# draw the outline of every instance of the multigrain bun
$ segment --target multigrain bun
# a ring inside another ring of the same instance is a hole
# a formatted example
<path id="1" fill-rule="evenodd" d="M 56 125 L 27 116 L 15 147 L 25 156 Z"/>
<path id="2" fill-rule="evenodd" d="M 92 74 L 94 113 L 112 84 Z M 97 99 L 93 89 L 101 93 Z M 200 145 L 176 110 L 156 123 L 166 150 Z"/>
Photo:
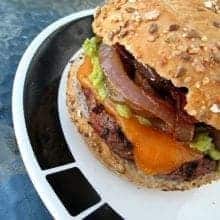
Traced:
<path id="1" fill-rule="evenodd" d="M 102 7 L 97 9 L 93 26 L 94 33 L 102 38 L 105 44 L 112 45 L 118 43 L 124 46 L 140 62 L 154 68 L 159 75 L 172 81 L 175 86 L 180 87 L 185 87 L 188 89 L 186 111 L 200 122 L 204 122 L 220 130 L 220 20 L 219 1 L 189 0 L 185 1 L 179 0 L 112 0 Z"/>
<path id="2" fill-rule="evenodd" d="M 67 89 L 67 104 L 70 115 L 73 122 L 77 128 L 84 138 L 87 144 L 91 150 L 100 161 L 108 168 L 135 183 L 138 185 L 150 188 L 156 188 L 164 190 L 185 190 L 193 188 L 198 187 L 205 184 L 210 183 L 214 180 L 219 179 L 220 175 L 219 171 L 212 172 L 203 176 L 197 178 L 191 181 L 174 181 L 162 178 L 151 176 L 144 174 L 141 170 L 136 167 L 134 163 L 127 160 L 123 159 L 112 152 L 102 139 L 95 133 L 93 129 L 88 122 L 87 115 L 87 108 L 85 102 L 84 103 L 85 98 L 82 91 L 79 83 L 76 76 L 79 66 L 83 63 L 83 59 L 76 59 L 73 63 L 70 71 L 68 76 Z"/>

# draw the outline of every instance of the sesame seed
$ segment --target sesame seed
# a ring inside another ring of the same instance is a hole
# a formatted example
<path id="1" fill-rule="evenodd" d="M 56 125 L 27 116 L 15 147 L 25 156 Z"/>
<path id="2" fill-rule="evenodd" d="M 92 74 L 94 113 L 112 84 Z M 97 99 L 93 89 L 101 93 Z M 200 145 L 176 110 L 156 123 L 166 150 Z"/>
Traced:
<path id="1" fill-rule="evenodd" d="M 181 27 L 179 25 L 175 24 L 171 24 L 169 27 L 169 31 L 176 31 Z"/>
<path id="2" fill-rule="evenodd" d="M 204 42 L 207 42 L 208 40 L 209 39 L 205 36 L 204 36 L 200 39 Z"/>
<path id="3" fill-rule="evenodd" d="M 177 39 L 175 35 L 171 35 L 165 38 L 165 42 L 169 44 L 174 43 L 175 43 Z"/>
<path id="4" fill-rule="evenodd" d="M 213 104 L 210 109 L 213 113 L 220 113 L 220 105 L 218 104 Z"/>
<path id="5" fill-rule="evenodd" d="M 124 38 L 128 33 L 128 31 L 126 30 L 122 30 L 119 35 L 120 38 Z"/>
<path id="6" fill-rule="evenodd" d="M 195 87 L 199 89 L 201 86 L 200 82 L 198 80 L 195 84 Z"/>
<path id="7" fill-rule="evenodd" d="M 213 24 L 216 28 L 220 28 L 220 21 L 214 21 Z"/>
<path id="8" fill-rule="evenodd" d="M 116 10 L 120 10 L 121 8 L 121 6 L 120 5 L 116 5 L 115 8 Z"/>
<path id="9" fill-rule="evenodd" d="M 205 1 L 204 4 L 205 7 L 209 9 L 212 9 L 213 5 L 212 1 Z"/>
<path id="10" fill-rule="evenodd" d="M 172 53 L 173 56 L 176 57 L 174 56 L 179 56 L 182 52 L 179 50 L 174 50 Z"/>
<path id="11" fill-rule="evenodd" d="M 166 56 L 162 56 L 161 60 L 160 61 L 161 66 L 165 66 L 168 62 L 168 58 Z"/>
<path id="12" fill-rule="evenodd" d="M 129 23 L 128 19 L 127 21 L 124 22 L 121 26 L 124 28 L 128 27 Z"/>
<path id="13" fill-rule="evenodd" d="M 185 61 L 190 61 L 191 60 L 191 56 L 186 52 L 182 52 L 180 55 L 180 58 Z"/>
<path id="14" fill-rule="evenodd" d="M 150 11 L 146 13 L 145 13 L 144 17 L 145 19 L 150 21 L 151 20 L 157 20 L 159 18 L 160 14 L 161 13 L 157 10 L 152 10 L 154 11 Z"/>
<path id="15" fill-rule="evenodd" d="M 101 11 L 101 8 L 99 7 L 98 6 L 95 10 L 94 18 L 95 17 L 96 18 L 100 15 Z"/>
<path id="16" fill-rule="evenodd" d="M 148 32 L 152 34 L 158 31 L 158 25 L 156 23 L 152 23 L 149 28 L 148 31 Z"/>
<path id="17" fill-rule="evenodd" d="M 155 42 L 156 40 L 159 36 L 160 35 L 150 35 L 149 37 L 148 35 L 147 41 L 150 42 Z"/>
<path id="18" fill-rule="evenodd" d="M 198 54 L 200 50 L 200 48 L 199 47 L 195 47 L 191 46 L 193 47 L 188 48 L 188 50 L 187 50 L 189 54 Z"/>
<path id="19" fill-rule="evenodd" d="M 81 118 L 79 117 L 83 116 L 81 114 L 81 110 L 77 110 L 77 117 Z"/>
<path id="20" fill-rule="evenodd" d="M 203 81 L 202 79 L 202 84 L 205 85 L 209 83 L 210 81 L 211 80 L 207 77 L 204 77 Z"/>
<path id="21" fill-rule="evenodd" d="M 135 8 L 131 7 L 128 7 L 124 9 L 127 11 L 125 12 L 132 13 L 135 11 Z"/>
<path id="22" fill-rule="evenodd" d="M 174 77 L 178 78 L 179 77 L 183 76 L 187 71 L 187 69 L 186 68 L 182 66 L 178 66 L 177 69 L 176 73 Z"/>
<path id="23" fill-rule="evenodd" d="M 219 5 L 219 4 L 218 0 L 205 0 L 204 2 L 204 6 L 208 9 L 214 11 L 215 13 L 219 13 L 219 8 L 220 10 Z"/>
<path id="24" fill-rule="evenodd" d="M 138 22 L 141 22 L 142 21 L 142 17 L 141 17 L 140 13 L 139 13 L 136 11 L 133 13 L 132 14 L 131 20 Z"/>

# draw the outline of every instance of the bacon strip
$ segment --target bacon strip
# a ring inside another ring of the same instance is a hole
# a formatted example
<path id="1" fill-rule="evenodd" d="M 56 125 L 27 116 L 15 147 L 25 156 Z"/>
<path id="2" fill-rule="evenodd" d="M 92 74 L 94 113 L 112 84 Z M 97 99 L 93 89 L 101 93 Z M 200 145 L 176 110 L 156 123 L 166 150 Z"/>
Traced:
<path id="1" fill-rule="evenodd" d="M 166 100 L 162 98 L 158 95 L 156 90 L 149 84 L 146 89 L 144 89 L 136 84 L 132 79 L 131 74 L 131 70 L 128 74 L 128 68 L 125 68 L 119 55 L 117 47 L 111 47 L 107 45 L 102 44 L 100 47 L 99 54 L 102 67 L 107 78 L 111 83 L 114 88 L 125 100 L 127 105 L 133 110 L 139 114 L 152 118 L 153 116 L 160 119 L 167 124 L 166 128 L 167 132 L 173 134 L 178 140 L 183 141 L 191 141 L 193 137 L 194 133 L 194 125 L 195 121 L 189 122 L 189 118 L 183 113 L 177 109 L 178 107 Z M 126 59 L 126 63 L 128 63 L 129 56 Z M 163 86 L 168 87 L 167 83 L 162 85 Z M 152 75 L 151 78 L 153 77 L 152 73 L 148 73 Z M 145 71 L 149 71 L 146 68 Z M 187 117 L 188 121 L 185 119 Z M 160 86 L 158 83 L 158 87 Z"/>
<path id="2" fill-rule="evenodd" d="M 157 114 L 156 116 L 167 122 L 171 126 L 173 126 L 175 119 L 175 113 L 174 109 L 163 100 L 158 98 L 151 94 L 146 92 L 135 84 L 128 76 L 123 67 L 123 65 L 118 54 L 117 53 L 115 48 L 102 44 L 100 48 L 100 58 L 101 64 L 108 79 L 114 86 L 117 91 L 122 95 L 132 109 L 141 112 L 145 112 L 146 114 L 150 113 L 153 115 Z"/>

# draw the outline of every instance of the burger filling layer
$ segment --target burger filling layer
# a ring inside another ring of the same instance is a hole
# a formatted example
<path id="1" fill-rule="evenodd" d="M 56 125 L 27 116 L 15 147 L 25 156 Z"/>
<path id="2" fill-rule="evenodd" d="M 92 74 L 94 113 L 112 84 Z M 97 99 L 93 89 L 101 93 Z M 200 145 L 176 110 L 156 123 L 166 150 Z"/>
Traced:
<path id="1" fill-rule="evenodd" d="M 187 88 L 177 88 L 169 81 L 161 77 L 151 68 L 140 63 L 120 45 L 108 46 L 102 43 L 97 38 L 93 38 L 84 42 L 84 49 L 86 56 L 84 63 L 80 68 L 78 74 L 78 78 L 85 94 L 90 115 L 89 121 L 96 132 L 106 143 L 114 153 L 123 158 L 132 161 L 147 174 L 162 176 L 174 179 L 182 179 L 187 180 L 215 170 L 217 166 L 217 162 L 220 158 L 219 146 L 220 132 L 211 127 L 198 122 L 197 120 L 186 113 L 184 109 L 186 102 Z"/>

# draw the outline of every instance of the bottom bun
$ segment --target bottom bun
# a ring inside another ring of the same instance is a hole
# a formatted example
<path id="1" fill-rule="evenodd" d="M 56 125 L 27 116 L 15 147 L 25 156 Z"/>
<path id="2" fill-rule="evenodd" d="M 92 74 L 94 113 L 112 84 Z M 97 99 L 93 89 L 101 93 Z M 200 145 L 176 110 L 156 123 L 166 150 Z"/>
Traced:
<path id="1" fill-rule="evenodd" d="M 79 84 L 77 80 L 76 74 L 80 65 L 82 64 L 83 60 L 83 54 L 72 63 L 71 69 L 68 76 L 67 87 L 67 104 L 69 113 L 72 120 L 75 125 L 80 133 L 81 133 L 90 149 L 94 154 L 105 166 L 121 176 L 126 178 L 136 184 L 143 187 L 160 189 L 165 191 L 184 190 L 192 189 L 211 182 L 220 178 L 220 171 L 216 171 L 197 178 L 190 181 L 177 181 L 166 179 L 159 177 L 147 175 L 137 168 L 134 162 L 129 161 L 121 158 L 110 150 L 103 140 L 94 132 L 93 128 L 89 125 L 88 120 L 88 116 L 87 107 L 85 102 L 85 98 Z"/>

